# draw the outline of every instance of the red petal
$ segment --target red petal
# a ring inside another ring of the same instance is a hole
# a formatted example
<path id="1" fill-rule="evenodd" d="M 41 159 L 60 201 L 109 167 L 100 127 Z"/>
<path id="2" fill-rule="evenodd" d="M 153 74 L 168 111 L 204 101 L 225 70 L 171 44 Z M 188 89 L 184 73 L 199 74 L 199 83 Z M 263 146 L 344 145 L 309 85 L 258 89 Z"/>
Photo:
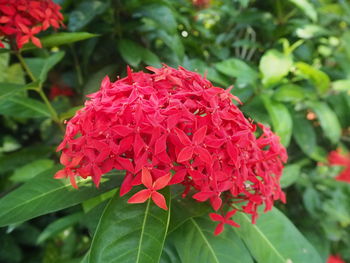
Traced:
<path id="1" fill-rule="evenodd" d="M 162 152 L 166 150 L 166 143 L 167 135 L 164 134 L 156 141 L 155 146 L 155 155 L 157 155 Z"/>
<path id="2" fill-rule="evenodd" d="M 57 172 L 56 173 L 54 176 L 55 179 L 59 179 L 66 178 L 67 176 L 66 170 L 64 169 L 62 170 L 61 170 Z"/>
<path id="3" fill-rule="evenodd" d="M 235 227 L 240 227 L 240 225 L 232 220 L 228 220 L 226 221 L 225 222 L 225 223 Z"/>
<path id="4" fill-rule="evenodd" d="M 202 127 L 195 132 L 192 139 L 193 143 L 198 144 L 202 143 L 204 140 L 205 136 L 207 132 L 207 126 L 204 126 Z"/>
<path id="5" fill-rule="evenodd" d="M 169 183 L 169 185 L 181 183 L 184 179 L 187 173 L 186 169 L 184 169 L 179 171 L 178 171 L 174 174 Z"/>
<path id="6" fill-rule="evenodd" d="M 151 174 L 148 168 L 144 167 L 142 169 L 142 175 L 141 180 L 143 185 L 145 185 L 148 189 L 152 189 L 153 185 L 153 179 Z"/>
<path id="7" fill-rule="evenodd" d="M 209 164 L 213 163 L 212 162 L 212 159 L 210 154 L 209 151 L 202 147 L 197 147 L 196 150 L 196 152 L 201 160 L 206 163 Z"/>
<path id="8" fill-rule="evenodd" d="M 159 207 L 165 210 L 168 210 L 166 203 L 166 201 L 163 195 L 157 192 L 153 192 L 152 195 L 152 199 L 155 204 Z"/>
<path id="9" fill-rule="evenodd" d="M 183 145 L 189 145 L 191 144 L 191 140 L 189 138 L 183 131 L 178 128 L 174 128 L 174 130 L 177 136 Z"/>
<path id="10" fill-rule="evenodd" d="M 32 40 L 33 44 L 40 48 L 42 48 L 42 45 L 39 39 L 38 38 L 33 36 L 32 38 L 31 36 L 31 42 Z"/>
<path id="11" fill-rule="evenodd" d="M 234 210 L 232 210 L 228 212 L 227 213 L 225 217 L 227 219 L 231 218 L 237 211 L 235 208 Z"/>
<path id="12" fill-rule="evenodd" d="M 205 201 L 214 195 L 215 193 L 211 191 L 209 193 L 209 191 L 207 192 L 199 192 L 193 195 L 192 197 L 197 200 L 201 202 Z"/>
<path id="13" fill-rule="evenodd" d="M 212 206 L 215 211 L 216 211 L 221 207 L 222 203 L 222 201 L 220 197 L 216 196 L 215 196 L 211 198 L 210 201 Z"/>
<path id="14" fill-rule="evenodd" d="M 116 125 L 113 127 L 113 131 L 117 133 L 119 135 L 125 137 L 129 135 L 129 134 L 133 132 L 133 129 L 129 127 L 122 125 Z"/>
<path id="15" fill-rule="evenodd" d="M 224 217 L 221 216 L 221 215 L 214 213 L 210 213 L 209 215 L 212 221 L 220 221 L 220 222 L 224 221 Z"/>
<path id="16" fill-rule="evenodd" d="M 154 190 L 158 190 L 163 188 L 168 185 L 169 182 L 171 178 L 170 173 L 168 174 L 158 178 L 155 182 L 154 181 L 153 188 Z"/>
<path id="17" fill-rule="evenodd" d="M 193 155 L 193 152 L 194 150 L 192 146 L 188 146 L 184 148 L 180 151 L 180 152 L 177 157 L 177 162 L 181 162 L 180 163 L 191 159 Z"/>
<path id="18" fill-rule="evenodd" d="M 120 196 L 122 196 L 128 193 L 132 188 L 133 187 L 132 183 L 133 179 L 133 175 L 131 173 L 127 173 L 121 185 L 120 190 Z"/>
<path id="19" fill-rule="evenodd" d="M 128 203 L 144 203 L 151 195 L 151 191 L 149 189 L 145 189 L 143 190 L 142 190 L 133 195 L 128 201 Z"/>
<path id="20" fill-rule="evenodd" d="M 224 228 L 224 224 L 223 223 L 219 223 L 215 229 L 214 234 L 216 236 L 220 234 L 220 232 L 221 234 Z"/>

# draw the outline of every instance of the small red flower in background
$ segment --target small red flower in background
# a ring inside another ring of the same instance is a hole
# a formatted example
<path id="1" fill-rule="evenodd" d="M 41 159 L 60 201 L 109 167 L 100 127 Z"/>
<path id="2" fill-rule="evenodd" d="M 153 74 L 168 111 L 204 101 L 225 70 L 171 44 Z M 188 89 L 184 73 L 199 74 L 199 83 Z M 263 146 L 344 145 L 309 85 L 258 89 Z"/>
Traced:
<path id="1" fill-rule="evenodd" d="M 332 255 L 330 255 L 327 261 L 327 263 L 346 263 L 345 260 L 344 262 L 340 256 Z"/>
<path id="2" fill-rule="evenodd" d="M 60 84 L 53 84 L 50 88 L 50 92 L 49 96 L 51 100 L 55 99 L 58 96 L 64 96 L 69 97 L 74 95 L 74 92 L 69 86 Z"/>
<path id="3" fill-rule="evenodd" d="M 182 68 L 176 69 L 166 66 L 159 69 L 148 67 L 154 73 L 132 72 L 128 67 L 128 76 L 113 83 L 106 77 L 102 82 L 100 91 L 90 95 L 84 106 L 67 124 L 65 137 L 57 150 L 62 151 L 61 163 L 66 167 L 57 173 L 56 178 L 68 177 L 72 181 L 75 177 L 92 178 L 97 187 L 102 175 L 113 169 L 125 170 L 126 174 L 120 190 L 121 195 L 127 194 L 133 187 L 142 184 L 147 188 L 137 193 L 129 199 L 129 203 L 141 203 L 150 198 L 161 208 L 167 209 L 163 196 L 156 191 L 170 184 L 182 184 L 184 188 L 183 197 L 193 192 L 193 198 L 200 202 L 209 201 L 214 210 L 226 211 L 225 206 L 230 207 L 237 202 L 243 205 L 237 210 L 251 215 L 254 223 L 258 215 L 257 208 L 261 205 L 265 205 L 265 211 L 271 210 L 275 199 L 285 201 L 285 196 L 280 187 L 279 182 L 284 163 L 287 159 L 286 151 L 275 134 L 267 127 L 261 124 L 256 125 L 246 118 L 232 100 L 238 99 L 228 91 L 215 86 L 200 75 Z M 212 219 L 220 222 L 216 232 L 220 233 L 224 223 L 239 226 L 229 219 L 235 213 L 231 211 L 226 215 L 211 214 Z M 258 128 L 261 134 L 257 139 L 255 134 Z"/>
<path id="4" fill-rule="evenodd" d="M 344 166 L 344 168 L 342 172 L 335 178 L 336 180 L 350 183 L 350 154 L 341 154 L 339 148 L 338 150 L 330 152 L 328 156 L 328 161 L 331 166 L 334 165 Z"/>
<path id="5" fill-rule="evenodd" d="M 210 6 L 211 0 L 192 0 L 192 4 L 197 7 L 200 8 L 208 8 Z"/>
<path id="6" fill-rule="evenodd" d="M 159 190 L 167 186 L 170 180 L 171 179 L 170 174 L 159 177 L 153 184 L 153 179 L 151 174 L 148 168 L 144 167 L 142 170 L 142 174 L 141 181 L 142 179 L 142 184 L 148 188 L 144 190 L 142 190 L 132 196 L 128 201 L 128 203 L 143 203 L 150 198 L 152 198 L 152 199 L 156 205 L 165 210 L 168 210 L 165 199 L 163 195 L 157 192 L 157 190 Z"/>
<path id="7" fill-rule="evenodd" d="M 63 25 L 63 17 L 60 11 L 61 7 L 51 0 L 0 0 L 0 38 L 3 37 L 8 41 L 16 40 L 17 46 L 20 50 L 26 43 L 30 41 L 35 45 L 40 48 L 42 47 L 40 40 L 35 35 L 45 30 L 51 26 L 56 29 Z M 4 47 L 3 43 L 0 40 L 0 47 Z"/>
<path id="8" fill-rule="evenodd" d="M 237 210 L 233 210 L 231 211 L 230 211 L 224 216 L 214 213 L 210 213 L 209 215 L 212 220 L 214 221 L 218 221 L 220 222 L 217 226 L 214 232 L 214 235 L 218 235 L 222 232 L 224 228 L 224 224 L 227 224 L 235 227 L 239 227 L 241 226 L 232 220 L 229 219 L 237 212 Z"/>

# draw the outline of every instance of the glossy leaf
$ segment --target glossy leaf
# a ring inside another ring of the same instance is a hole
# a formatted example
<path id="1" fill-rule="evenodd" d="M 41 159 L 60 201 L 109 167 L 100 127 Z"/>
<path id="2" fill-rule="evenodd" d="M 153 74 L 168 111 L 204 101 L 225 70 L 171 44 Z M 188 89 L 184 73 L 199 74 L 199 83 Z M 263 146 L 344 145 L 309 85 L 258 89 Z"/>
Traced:
<path id="1" fill-rule="evenodd" d="M 119 176 L 108 176 L 103 177 L 99 189 L 96 189 L 91 180 L 79 180 L 77 183 L 80 189 L 74 189 L 68 180 L 62 180 L 54 179 L 53 176 L 57 169 L 58 168 L 53 168 L 42 173 L 0 199 L 0 226 L 4 226 L 10 224 L 19 223 L 35 217 L 75 205 L 118 186 L 120 182 L 122 172 L 118 172 Z"/>
<path id="2" fill-rule="evenodd" d="M 320 101 L 315 101 L 311 102 L 311 101 L 307 103 L 307 106 L 311 108 L 316 114 L 326 137 L 334 144 L 338 142 L 340 138 L 341 134 L 341 127 L 339 123 L 339 121 L 336 115 L 332 109 L 325 103 Z"/>
<path id="3" fill-rule="evenodd" d="M 25 97 L 21 97 L 13 96 L 12 97 L 8 99 L 5 101 L 1 101 L 0 104 L 0 113 L 6 116 L 15 116 L 18 118 L 36 118 L 49 117 L 51 116 L 45 104 L 38 100 Z"/>
<path id="4" fill-rule="evenodd" d="M 235 230 L 244 241 L 253 256 L 258 263 L 262 263 L 271 262 L 276 263 L 299 262 L 318 263 L 323 262 L 314 248 L 286 217 L 281 212 L 274 207 L 273 210 L 261 215 L 257 220 L 257 224 L 252 224 L 249 215 L 242 213 L 238 213 L 234 216 L 234 220 L 238 222 L 241 226 L 240 228 L 235 228 Z"/>
<path id="5" fill-rule="evenodd" d="M 271 100 L 269 97 L 264 95 L 262 97 L 264 105 L 268 112 L 271 119 L 274 131 L 280 136 L 282 144 L 285 146 L 288 146 L 291 138 L 293 125 L 292 118 L 287 108 L 284 104 Z"/>
<path id="6" fill-rule="evenodd" d="M 130 197 L 131 193 L 121 198 L 118 192 L 107 206 L 101 218 L 93 239 L 90 250 L 89 262 L 119 262 L 117 263 L 129 262 L 142 263 L 140 262 L 154 263 L 159 262 L 160 257 L 162 252 L 170 218 L 170 210 L 165 211 L 154 205 L 150 199 L 146 203 L 140 204 L 128 204 L 127 201 Z M 166 192 L 167 205 L 170 209 L 170 204 L 169 188 L 162 193 Z"/>
<path id="7" fill-rule="evenodd" d="M 175 247 L 181 263 L 190 263 L 194 262 L 209 263 L 224 263 L 228 262 L 247 263 L 253 262 L 250 254 L 243 243 L 237 235 L 231 226 L 225 226 L 225 229 L 223 233 L 217 236 L 213 234 L 216 224 L 209 219 L 207 215 L 203 217 L 190 219 L 169 236 L 169 242 Z"/>
<path id="8" fill-rule="evenodd" d="M 24 85 L 9 83 L 0 83 L 0 101 L 5 100 L 8 98 L 13 97 L 11 96 L 19 92 L 23 91 L 27 89 L 28 88 Z"/>
<path id="9" fill-rule="evenodd" d="M 291 55 L 286 55 L 275 49 L 271 49 L 266 52 L 262 57 L 260 61 L 259 68 L 261 72 L 263 77 L 262 81 L 265 86 L 268 87 L 279 82 L 280 80 L 288 74 L 293 64 L 293 60 Z"/>
<path id="10" fill-rule="evenodd" d="M 285 84 L 287 85 L 283 85 L 277 89 L 273 96 L 273 99 L 277 101 L 286 102 L 290 102 L 295 103 L 304 99 L 305 95 L 303 88 L 297 85 L 291 84 Z"/>
<path id="11" fill-rule="evenodd" d="M 12 176 L 10 178 L 11 181 L 16 182 L 25 182 L 31 179 L 41 173 L 53 167 L 54 165 L 54 161 L 49 159 L 39 159 L 25 165 L 16 169 Z"/>

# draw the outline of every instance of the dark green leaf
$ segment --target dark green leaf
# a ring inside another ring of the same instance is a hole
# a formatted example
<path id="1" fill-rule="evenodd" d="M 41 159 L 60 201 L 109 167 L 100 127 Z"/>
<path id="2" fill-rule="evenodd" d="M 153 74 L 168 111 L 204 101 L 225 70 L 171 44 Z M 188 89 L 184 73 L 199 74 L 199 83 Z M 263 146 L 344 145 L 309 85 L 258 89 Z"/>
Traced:
<path id="1" fill-rule="evenodd" d="M 284 188 L 289 186 L 293 184 L 298 178 L 300 174 L 300 165 L 296 164 L 289 164 L 288 166 L 287 164 L 283 170 L 283 174 L 280 181 L 281 187 Z"/>
<path id="2" fill-rule="evenodd" d="M 72 12 L 69 17 L 68 28 L 71 31 L 75 31 L 79 30 L 92 21 L 97 15 L 101 14 L 107 9 L 109 5 L 109 1 L 97 1 L 93 0 L 91 1 L 85 1 L 80 4 L 77 9 Z"/>
<path id="3" fill-rule="evenodd" d="M 289 112 L 287 107 L 283 104 L 272 100 L 267 96 L 265 94 L 262 98 L 264 105 L 268 112 L 271 119 L 274 130 L 280 137 L 281 141 L 284 146 L 288 146 L 289 145 L 292 133 L 292 129 L 293 125 L 292 118 Z"/>
<path id="4" fill-rule="evenodd" d="M 242 226 L 235 229 L 239 236 L 243 239 L 251 253 L 258 263 L 264 263 L 271 262 L 276 263 L 299 262 L 318 263 L 322 262 L 321 258 L 313 247 L 288 219 L 279 211 L 275 207 L 273 210 L 261 215 L 257 220 L 257 224 L 252 224 L 250 219 L 246 213 L 238 213 L 232 218 Z"/>
<path id="5" fill-rule="evenodd" d="M 341 134 L 341 128 L 337 117 L 333 110 L 325 103 L 320 101 L 315 101 L 311 102 L 311 101 L 307 103 L 307 106 L 311 108 L 316 114 L 326 137 L 334 144 L 338 142 L 340 138 Z"/>
<path id="6" fill-rule="evenodd" d="M 53 237 L 64 230 L 73 225 L 77 223 L 82 219 L 84 214 L 82 213 L 77 213 L 62 217 L 48 225 L 41 233 L 38 238 L 37 243 L 40 244 L 47 240 L 48 239 Z"/>
<path id="7" fill-rule="evenodd" d="M 9 83 L 0 83 L 0 101 L 5 100 L 9 97 L 11 97 L 18 92 L 20 92 L 26 90 L 27 87 L 24 85 Z"/>
<path id="8" fill-rule="evenodd" d="M 273 99 L 278 101 L 285 102 L 290 102 L 295 103 L 304 99 L 305 95 L 305 92 L 302 87 L 292 84 L 285 84 L 287 85 L 283 85 L 277 89 L 273 96 Z"/>
<path id="9" fill-rule="evenodd" d="M 37 100 L 25 97 L 18 97 L 14 96 L 14 97 L 9 98 L 5 101 L 1 101 L 0 104 L 0 113 L 6 116 L 13 116 L 19 118 L 34 118 L 51 117 L 51 116 L 45 104 Z"/>
<path id="10" fill-rule="evenodd" d="M 130 196 L 130 194 L 121 198 L 117 193 L 107 206 L 101 218 L 91 245 L 89 261 L 94 263 L 103 262 L 116 262 L 120 263 L 127 262 L 133 262 L 138 263 L 142 262 L 149 263 L 158 263 L 162 252 L 170 218 L 170 210 L 166 211 L 158 207 L 150 200 L 142 204 L 128 204 L 127 201 Z M 169 188 L 165 196 L 167 200 L 168 206 L 170 208 Z"/>
<path id="11" fill-rule="evenodd" d="M 225 226 L 224 232 L 218 236 L 214 236 L 214 230 L 217 223 L 210 220 L 206 214 L 204 217 L 198 218 L 191 218 L 179 228 L 169 236 L 170 241 L 175 247 L 181 261 L 181 263 L 190 263 L 194 262 L 209 263 L 224 263 L 228 262 L 237 263 L 249 263 L 253 261 L 248 251 L 241 240 L 234 231 L 232 226 Z"/>
<path id="12" fill-rule="evenodd" d="M 11 192 L 4 197 L 0 199 L 0 226 L 3 226 L 15 223 L 19 223 L 35 217 L 75 205 L 118 186 L 122 177 L 120 173 L 118 176 L 112 176 L 110 175 L 103 177 L 98 190 L 93 184 L 91 180 L 82 180 L 76 181 L 80 189 L 74 189 L 68 180 L 58 180 L 53 178 L 54 173 L 58 170 L 55 168 L 46 171 L 31 180 L 15 190 Z"/>
<path id="13" fill-rule="evenodd" d="M 12 176 L 10 178 L 11 181 L 16 182 L 25 182 L 31 179 L 41 173 L 53 167 L 54 165 L 54 161 L 49 159 L 39 159 L 25 165 L 16 169 Z"/>

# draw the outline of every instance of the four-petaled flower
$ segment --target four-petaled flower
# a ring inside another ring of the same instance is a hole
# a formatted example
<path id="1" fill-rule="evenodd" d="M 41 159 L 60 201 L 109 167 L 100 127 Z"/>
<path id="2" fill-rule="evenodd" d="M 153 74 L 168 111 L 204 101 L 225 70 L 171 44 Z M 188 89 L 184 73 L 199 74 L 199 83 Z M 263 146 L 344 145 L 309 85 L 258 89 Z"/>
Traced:
<path id="1" fill-rule="evenodd" d="M 238 210 L 233 210 L 228 212 L 226 212 L 228 213 L 224 216 L 214 213 L 211 213 L 209 214 L 210 218 L 214 221 L 218 221 L 219 223 L 215 229 L 214 234 L 214 235 L 218 235 L 222 232 L 224 228 L 224 224 L 228 224 L 235 227 L 240 227 L 240 225 L 230 219 L 237 211 Z"/>
<path id="2" fill-rule="evenodd" d="M 150 198 L 152 198 L 153 202 L 158 206 L 163 209 L 166 210 L 168 209 L 166 203 L 166 201 L 163 195 L 158 192 L 157 191 L 167 186 L 170 180 L 171 179 L 170 174 L 165 175 L 159 178 L 153 182 L 153 179 L 151 174 L 148 168 L 144 167 L 143 169 L 142 167 L 142 175 L 141 180 L 143 185 L 147 187 L 147 189 L 142 190 L 133 195 L 128 201 L 128 203 L 143 203 Z"/>
<path id="3" fill-rule="evenodd" d="M 339 174 L 335 179 L 339 181 L 350 183 L 350 154 L 341 154 L 340 150 L 339 149 L 336 151 L 331 151 L 328 156 L 328 161 L 331 166 L 337 165 L 346 167 L 339 173 Z"/>

